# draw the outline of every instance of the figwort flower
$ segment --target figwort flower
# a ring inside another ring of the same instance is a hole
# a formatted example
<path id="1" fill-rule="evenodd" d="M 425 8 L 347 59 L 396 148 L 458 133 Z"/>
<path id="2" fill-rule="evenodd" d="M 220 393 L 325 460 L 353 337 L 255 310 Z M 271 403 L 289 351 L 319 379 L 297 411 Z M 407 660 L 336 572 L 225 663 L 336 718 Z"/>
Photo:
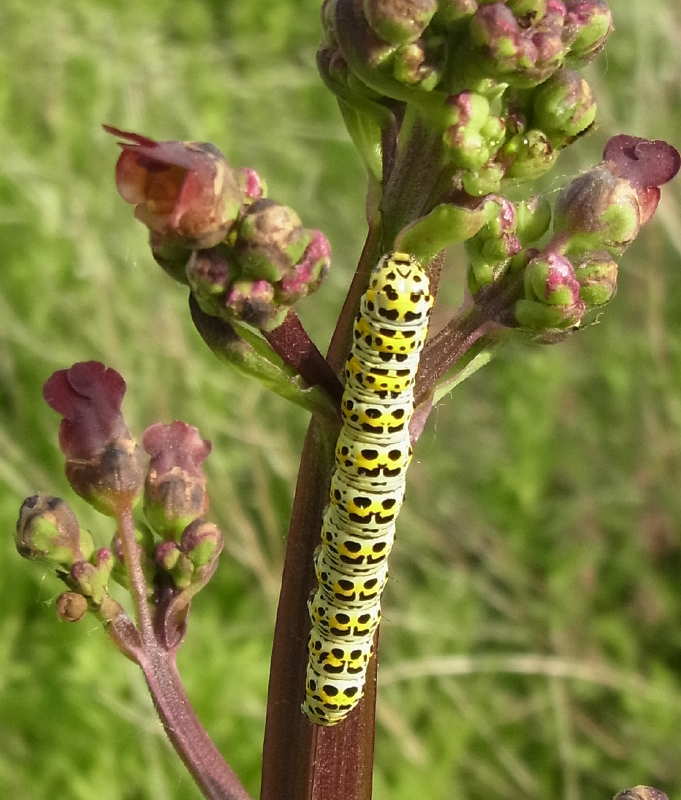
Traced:
<path id="1" fill-rule="evenodd" d="M 660 790 L 647 786 L 640 785 L 630 789 L 626 790 L 618 794 L 613 800 L 668 800 L 668 796 Z"/>
<path id="2" fill-rule="evenodd" d="M 144 512 L 149 522 L 160 535 L 166 538 L 179 538 L 186 526 L 204 514 L 208 508 L 208 496 L 206 490 L 206 479 L 201 465 L 210 452 L 212 444 L 200 437 L 198 429 L 181 421 L 168 424 L 157 423 L 147 428 L 142 437 L 142 444 L 151 457 L 145 484 L 144 499 Z"/>
<path id="3" fill-rule="evenodd" d="M 66 458 L 66 475 L 75 491 L 103 513 L 113 515 L 121 503 L 132 503 L 140 489 L 143 481 L 137 445 L 128 430 L 121 412 L 121 404 L 126 389 L 125 382 L 118 372 L 98 362 L 78 362 L 68 369 L 56 371 L 44 385 L 43 392 L 46 402 L 63 417 L 59 432 L 60 447 Z"/>
<path id="4" fill-rule="evenodd" d="M 159 142 L 144 136 L 105 125 L 105 131 L 126 140 L 119 143 L 122 149 L 116 168 L 116 182 L 119 193 L 125 201 L 135 205 L 135 216 L 162 239 L 181 242 L 189 248 L 210 247 L 223 240 L 234 223 L 244 200 L 244 193 L 237 174 L 231 169 L 218 149 L 209 143 L 169 141 Z"/>
<path id="5" fill-rule="evenodd" d="M 660 198 L 660 186 L 673 178 L 681 163 L 678 152 L 670 145 L 661 141 L 651 141 L 621 134 L 609 140 L 604 151 L 604 161 L 593 169 L 575 179 L 560 195 L 555 209 L 555 230 L 566 237 L 566 248 L 571 254 L 603 249 L 619 255 L 637 236 L 641 228 L 654 214 Z"/>

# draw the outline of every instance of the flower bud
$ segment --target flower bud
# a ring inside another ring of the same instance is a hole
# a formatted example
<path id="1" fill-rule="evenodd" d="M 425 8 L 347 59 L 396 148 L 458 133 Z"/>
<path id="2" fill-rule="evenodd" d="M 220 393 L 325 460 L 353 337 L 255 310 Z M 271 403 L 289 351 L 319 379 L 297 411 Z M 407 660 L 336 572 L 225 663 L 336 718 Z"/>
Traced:
<path id="1" fill-rule="evenodd" d="M 419 38 L 428 25 L 438 6 L 437 0 L 363 0 L 363 7 L 366 20 L 377 35 L 385 41 L 395 44 L 400 44 L 412 42 Z"/>
<path id="2" fill-rule="evenodd" d="M 131 504 L 140 490 L 143 478 L 137 445 L 127 429 L 120 409 L 126 387 L 125 381 L 116 371 L 98 362 L 79 362 L 70 368 L 55 372 L 43 386 L 43 395 L 48 404 L 63 416 L 59 432 L 60 447 L 66 458 L 65 472 L 73 489 L 102 513 L 113 516 L 120 504 Z"/>
<path id="3" fill-rule="evenodd" d="M 514 205 L 501 196 L 488 198 L 497 204 L 497 211 L 482 228 L 478 234 L 466 243 L 466 249 L 470 261 L 468 277 L 469 289 L 474 296 L 482 289 L 499 280 L 506 272 L 511 258 L 522 248 L 516 235 L 517 217 Z"/>
<path id="4" fill-rule="evenodd" d="M 228 315 L 264 330 L 270 330 L 282 323 L 288 312 L 288 307 L 279 305 L 274 301 L 274 288 L 271 283 L 264 280 L 238 280 L 233 283 L 225 299 L 225 307 Z"/>
<path id="5" fill-rule="evenodd" d="M 181 548 L 197 569 L 205 566 L 215 561 L 219 556 L 223 547 L 223 536 L 220 530 L 215 524 L 201 520 L 196 520 L 184 531 L 181 541 Z"/>
<path id="6" fill-rule="evenodd" d="M 144 513 L 151 526 L 164 538 L 179 538 L 184 528 L 194 520 L 205 514 L 208 508 L 208 496 L 206 490 L 206 479 L 201 465 L 212 449 L 210 443 L 200 437 L 198 429 L 183 422 L 177 421 L 166 425 L 157 423 L 147 428 L 142 437 L 143 447 L 151 457 L 145 483 L 144 498 Z"/>
<path id="7" fill-rule="evenodd" d="M 257 200 L 264 199 L 267 195 L 267 186 L 263 178 L 253 168 L 238 168 L 235 173 L 238 185 L 243 195 L 244 204 L 248 204 Z"/>
<path id="8" fill-rule="evenodd" d="M 64 592 L 57 598 L 56 605 L 57 615 L 62 621 L 69 622 L 76 622 L 80 621 L 88 610 L 88 601 L 83 595 L 75 592 Z"/>
<path id="9" fill-rule="evenodd" d="M 557 253 L 544 251 L 531 260 L 526 267 L 524 276 L 525 298 L 517 301 L 515 308 L 516 321 L 523 327 L 533 330 L 552 329 L 565 329 L 579 324 L 585 311 L 585 305 L 580 296 L 580 286 L 575 276 L 573 267 L 569 260 Z"/>
<path id="10" fill-rule="evenodd" d="M 227 249 L 221 246 L 208 249 L 193 251 L 192 256 L 186 266 L 186 276 L 193 295 L 203 311 L 214 316 L 219 316 L 221 311 L 224 307 L 224 297 L 236 273 L 234 258 L 230 259 Z"/>
<path id="11" fill-rule="evenodd" d="M 435 88 L 441 79 L 444 60 L 444 41 L 435 39 L 427 44 L 422 40 L 402 45 L 396 50 L 393 61 L 393 75 L 400 83 L 429 91 Z"/>
<path id="12" fill-rule="evenodd" d="M 498 118 L 491 116 L 489 101 L 480 94 L 466 91 L 447 98 L 446 102 L 448 110 L 447 117 L 449 123 L 442 138 L 449 151 L 450 158 L 455 166 L 473 170 L 482 167 L 494 154 L 503 140 L 504 126 Z"/>
<path id="13" fill-rule="evenodd" d="M 303 297 L 317 290 L 330 269 L 331 257 L 331 249 L 328 239 L 320 230 L 308 231 L 310 241 L 301 258 L 284 276 L 279 282 L 274 285 L 275 295 L 278 302 L 291 305 Z"/>
<path id="14" fill-rule="evenodd" d="M 520 202 L 516 205 L 517 223 L 517 235 L 523 247 L 540 239 L 548 230 L 551 220 L 551 205 L 544 195 L 537 195 Z"/>
<path id="15" fill-rule="evenodd" d="M 580 285 L 580 297 L 588 309 L 597 308 L 607 304 L 614 296 L 617 290 L 618 270 L 618 265 L 607 252 L 595 252 L 590 254 L 575 264 L 575 275 Z"/>
<path id="16" fill-rule="evenodd" d="M 266 280 L 272 283 L 282 278 L 285 272 L 298 262 L 309 243 L 309 235 L 302 226 L 301 220 L 293 209 L 263 198 L 251 204 L 240 222 L 235 248 L 235 255 L 244 277 L 255 280 Z"/>
<path id="17" fill-rule="evenodd" d="M 612 14 L 606 0 L 566 0 L 567 12 L 564 31 L 564 39 L 569 46 L 569 57 L 571 62 L 581 65 L 586 63 L 595 57 L 603 48 L 613 28 L 612 19 Z"/>
<path id="18" fill-rule="evenodd" d="M 176 588 L 181 590 L 186 588 L 191 585 L 192 579 L 195 569 L 193 563 L 175 542 L 166 541 L 159 544 L 156 549 L 155 554 L 155 561 L 163 570 L 171 575 L 174 584 Z"/>
<path id="19" fill-rule="evenodd" d="M 44 561 L 61 571 L 70 568 L 74 562 L 90 558 L 94 547 L 92 538 L 88 531 L 81 529 L 76 516 L 63 499 L 44 495 L 35 495 L 26 499 L 21 506 L 16 527 L 16 548 L 21 556 L 28 559 Z"/>
<path id="20" fill-rule="evenodd" d="M 559 153 L 554 148 L 544 132 L 537 129 L 531 129 L 523 133 L 516 135 L 506 142 L 499 155 L 500 160 L 507 164 L 506 177 L 527 180 L 533 180 L 546 173 L 554 165 Z"/>
<path id="21" fill-rule="evenodd" d="M 83 595 L 91 600 L 95 605 L 99 605 L 107 593 L 109 580 L 115 562 L 113 552 L 107 548 L 101 548 L 93 554 L 91 561 L 79 561 L 73 564 L 70 571 L 68 581 L 71 586 Z"/>
<path id="22" fill-rule="evenodd" d="M 577 136 L 585 132 L 594 122 L 597 110 L 595 99 L 588 82 L 573 70 L 559 70 L 533 93 L 533 122 L 538 128 L 542 129 L 555 146 L 561 147 Z"/>
<path id="23" fill-rule="evenodd" d="M 465 192 L 473 197 L 479 198 L 489 194 L 493 194 L 499 192 L 501 188 L 501 183 L 505 175 L 505 170 L 503 165 L 493 160 L 475 170 L 464 172 L 462 176 L 462 185 Z"/>
<path id="24" fill-rule="evenodd" d="M 556 233 L 565 234 L 569 237 L 568 248 L 570 252 L 583 252 L 604 248 L 615 253 L 621 253 L 631 244 L 638 234 L 641 226 L 641 212 L 636 189 L 630 182 L 615 175 L 607 164 L 601 164 L 572 181 L 560 194 L 555 207 L 554 218 L 554 229 Z"/>
<path id="25" fill-rule="evenodd" d="M 626 790 L 618 794 L 613 800 L 668 800 L 668 796 L 664 792 L 649 786 L 640 785 L 630 789 Z"/>
<path id="26" fill-rule="evenodd" d="M 207 143 L 170 141 L 158 142 L 147 137 L 108 126 L 103 126 L 108 132 L 128 141 L 119 142 L 122 149 L 116 168 L 116 183 L 120 195 L 127 202 L 135 205 L 135 216 L 151 230 L 163 238 L 180 242 L 191 248 L 210 247 L 223 240 L 235 222 L 244 199 L 237 177 L 217 148 Z"/>
<path id="27" fill-rule="evenodd" d="M 440 0 L 437 16 L 438 21 L 447 26 L 458 23 L 473 16 L 477 10 L 478 4 L 476 0 Z"/>

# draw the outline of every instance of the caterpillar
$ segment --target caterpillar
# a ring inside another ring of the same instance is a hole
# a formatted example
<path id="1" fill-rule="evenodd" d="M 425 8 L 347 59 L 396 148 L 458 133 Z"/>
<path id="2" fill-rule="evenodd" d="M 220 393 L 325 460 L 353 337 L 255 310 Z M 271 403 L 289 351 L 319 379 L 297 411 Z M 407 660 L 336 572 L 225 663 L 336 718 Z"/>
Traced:
<path id="1" fill-rule="evenodd" d="M 363 695 L 367 668 L 373 653 L 373 637 L 381 617 L 381 594 L 387 579 L 387 560 L 395 537 L 395 522 L 404 498 L 406 472 L 412 453 L 408 429 L 414 406 L 413 387 L 433 303 L 428 277 L 417 260 L 406 253 L 394 252 L 385 255 L 373 270 L 354 323 L 352 348 L 344 369 L 345 387 L 341 402 L 342 427 L 338 437 L 328 503 L 323 514 L 321 540 L 314 557 L 317 586 L 308 603 L 311 624 L 303 712 L 313 724 L 328 726 L 341 722 L 359 702 Z"/>

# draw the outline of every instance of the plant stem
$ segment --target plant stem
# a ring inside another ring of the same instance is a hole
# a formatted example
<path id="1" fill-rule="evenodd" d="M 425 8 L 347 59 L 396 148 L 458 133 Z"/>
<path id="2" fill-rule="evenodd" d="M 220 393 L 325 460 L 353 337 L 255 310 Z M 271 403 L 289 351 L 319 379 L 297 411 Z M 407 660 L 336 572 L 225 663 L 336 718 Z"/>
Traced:
<path id="1" fill-rule="evenodd" d="M 250 800 L 250 796 L 243 787 L 238 778 L 224 760 L 214 744 L 196 717 L 182 685 L 174 660 L 174 655 L 158 647 L 146 648 L 140 664 L 145 676 L 155 707 L 170 741 L 205 796 L 209 800 Z"/>
<path id="2" fill-rule="evenodd" d="M 116 518 L 123 556 L 129 582 L 129 589 L 133 602 L 137 624 L 140 633 L 142 648 L 155 646 L 156 640 L 150 606 L 147 600 L 147 587 L 140 556 L 140 551 L 135 536 L 135 525 L 130 500 L 121 503 L 117 511 Z"/>

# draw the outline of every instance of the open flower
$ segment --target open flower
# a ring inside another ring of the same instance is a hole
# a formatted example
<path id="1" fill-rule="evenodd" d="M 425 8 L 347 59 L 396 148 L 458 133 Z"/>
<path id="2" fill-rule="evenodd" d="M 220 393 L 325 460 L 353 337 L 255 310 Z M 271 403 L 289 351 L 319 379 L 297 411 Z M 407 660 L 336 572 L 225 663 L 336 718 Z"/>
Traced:
<path id="1" fill-rule="evenodd" d="M 123 149 L 116 166 L 116 182 L 119 193 L 125 201 L 135 205 L 135 216 L 156 234 L 171 241 L 180 241 L 189 248 L 203 248 L 212 246 L 223 240 L 235 221 L 244 200 L 244 192 L 240 185 L 239 176 L 231 169 L 218 149 L 209 143 L 170 141 L 159 142 L 141 135 L 104 125 L 106 131 L 127 141 L 118 142 Z"/>
<path id="2" fill-rule="evenodd" d="M 66 475 L 74 490 L 103 513 L 114 514 L 118 503 L 131 501 L 141 488 L 142 476 L 137 445 L 128 430 L 121 412 L 121 405 L 126 386 L 121 374 L 97 361 L 75 363 L 72 367 L 55 372 L 44 384 L 43 393 L 46 402 L 63 417 L 59 432 L 60 447 L 66 458 Z"/>

